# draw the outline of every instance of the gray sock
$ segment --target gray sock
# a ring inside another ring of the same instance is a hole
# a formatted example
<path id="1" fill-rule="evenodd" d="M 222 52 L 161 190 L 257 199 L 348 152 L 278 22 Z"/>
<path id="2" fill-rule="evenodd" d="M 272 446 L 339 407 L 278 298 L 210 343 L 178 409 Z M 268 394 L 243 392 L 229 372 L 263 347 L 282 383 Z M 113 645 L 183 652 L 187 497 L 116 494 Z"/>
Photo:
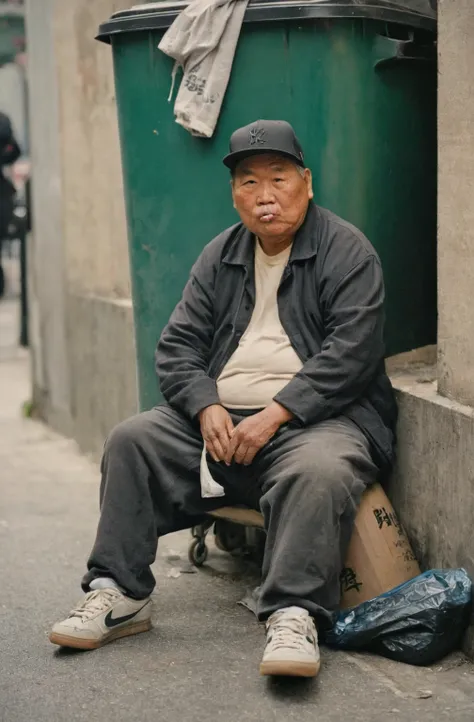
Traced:
<path id="1" fill-rule="evenodd" d="M 89 586 L 91 590 L 95 590 L 111 588 L 116 589 L 122 593 L 123 591 L 117 584 L 114 579 L 110 578 L 102 577 L 97 578 L 93 579 Z"/>

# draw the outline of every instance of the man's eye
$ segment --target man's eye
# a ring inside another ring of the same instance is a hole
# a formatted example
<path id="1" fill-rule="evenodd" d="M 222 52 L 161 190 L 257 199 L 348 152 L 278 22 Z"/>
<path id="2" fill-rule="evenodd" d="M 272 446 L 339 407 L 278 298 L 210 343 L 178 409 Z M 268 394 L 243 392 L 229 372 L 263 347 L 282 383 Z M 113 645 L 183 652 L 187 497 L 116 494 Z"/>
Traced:
<path id="1" fill-rule="evenodd" d="M 253 180 L 248 180 L 244 182 L 244 185 L 250 185 L 255 183 L 255 181 Z"/>
<path id="2" fill-rule="evenodd" d="M 276 183 L 277 182 L 283 182 L 284 179 L 279 177 L 278 177 L 274 179 Z"/>

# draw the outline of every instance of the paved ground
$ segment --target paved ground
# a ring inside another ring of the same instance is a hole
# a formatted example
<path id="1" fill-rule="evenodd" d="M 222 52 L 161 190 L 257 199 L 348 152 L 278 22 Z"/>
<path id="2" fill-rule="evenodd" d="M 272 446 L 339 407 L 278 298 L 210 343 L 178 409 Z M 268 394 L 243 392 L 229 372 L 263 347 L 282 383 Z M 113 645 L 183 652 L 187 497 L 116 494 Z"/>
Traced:
<path id="1" fill-rule="evenodd" d="M 50 625 L 67 612 L 81 596 L 77 583 L 83 572 L 83 563 L 93 540 L 96 521 L 98 476 L 96 466 L 79 453 L 74 443 L 55 434 L 39 423 L 21 418 L 21 404 L 29 398 L 29 363 L 27 354 L 17 349 L 17 310 L 14 298 L 0 303 L 0 722 L 131 722 L 184 722 L 205 719 L 228 722 L 265 721 L 331 722 L 397 720 L 404 722 L 472 721 L 474 717 L 474 668 L 458 653 L 433 669 L 416 669 L 367 655 L 351 655 L 322 649 L 323 669 L 317 682 L 272 682 L 259 678 L 257 671 L 264 633 L 250 613 L 236 604 L 251 582 L 248 572 L 228 556 L 213 549 L 207 570 L 195 574 L 183 573 L 189 536 L 185 532 L 164 539 L 154 568 L 157 580 L 153 632 L 123 640 L 95 652 L 80 653 L 58 650 L 46 639 Z"/>

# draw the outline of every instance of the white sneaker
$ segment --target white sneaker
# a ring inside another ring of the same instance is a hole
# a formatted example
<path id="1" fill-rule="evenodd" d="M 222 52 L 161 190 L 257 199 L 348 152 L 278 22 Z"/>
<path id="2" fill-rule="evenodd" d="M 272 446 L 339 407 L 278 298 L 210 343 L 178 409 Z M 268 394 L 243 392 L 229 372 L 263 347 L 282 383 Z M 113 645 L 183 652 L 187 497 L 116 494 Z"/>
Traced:
<path id="1" fill-rule="evenodd" d="M 277 611 L 270 616 L 266 623 L 267 637 L 267 642 L 260 668 L 260 674 L 267 675 L 314 677 L 318 674 L 320 667 L 320 658 L 316 628 L 313 620 L 306 610 L 296 607 L 289 607 Z"/>
<path id="2" fill-rule="evenodd" d="M 49 638 L 52 643 L 63 646 L 84 649 L 95 649 L 115 639 L 147 631 L 151 628 L 151 598 L 140 600 L 134 600 L 123 595 L 118 589 L 108 588 L 89 592 L 77 608 L 73 609 L 70 614 L 65 620 L 54 625 Z"/>

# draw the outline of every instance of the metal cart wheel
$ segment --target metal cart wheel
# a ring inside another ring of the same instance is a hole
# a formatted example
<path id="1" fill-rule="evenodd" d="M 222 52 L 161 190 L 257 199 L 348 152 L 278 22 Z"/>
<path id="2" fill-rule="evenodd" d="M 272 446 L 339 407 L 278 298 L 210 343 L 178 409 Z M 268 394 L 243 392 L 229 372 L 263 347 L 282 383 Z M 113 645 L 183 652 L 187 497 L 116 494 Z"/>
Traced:
<path id="1" fill-rule="evenodd" d="M 203 566 L 207 559 L 208 555 L 208 548 L 206 544 L 202 539 L 196 538 L 191 544 L 188 551 L 188 556 L 190 563 L 197 567 Z"/>

